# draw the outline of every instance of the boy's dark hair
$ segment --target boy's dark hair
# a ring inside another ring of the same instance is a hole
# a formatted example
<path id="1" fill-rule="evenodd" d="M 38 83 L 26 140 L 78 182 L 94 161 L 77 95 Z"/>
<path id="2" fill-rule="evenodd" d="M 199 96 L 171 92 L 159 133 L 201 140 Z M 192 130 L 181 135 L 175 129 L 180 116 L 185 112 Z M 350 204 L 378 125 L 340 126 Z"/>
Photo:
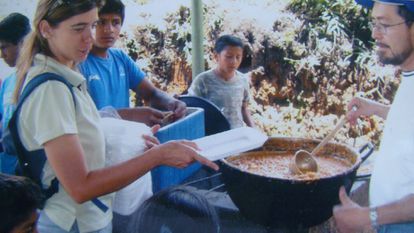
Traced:
<path id="1" fill-rule="evenodd" d="M 20 224 L 29 219 L 30 215 L 37 209 L 42 208 L 41 204 L 43 197 L 41 192 L 39 186 L 29 179 L 29 178 L 4 174 L 0 172 L 0 232 L 7 233 Z"/>
<path id="2" fill-rule="evenodd" d="M 4 18 L 0 23 L 0 39 L 1 41 L 5 41 L 13 44 L 16 45 L 30 32 L 30 24 L 29 19 L 25 16 L 19 13 L 11 13 L 11 14 Z"/>
<path id="3" fill-rule="evenodd" d="M 123 24 L 124 20 L 125 14 L 125 6 L 122 2 L 121 0 L 106 0 L 104 5 L 103 6 L 99 11 L 99 15 L 106 14 L 116 14 L 120 16 Z"/>
<path id="4" fill-rule="evenodd" d="M 220 222 L 217 213 L 215 209 L 202 194 L 196 192 L 188 187 L 179 186 L 160 191 L 144 202 L 141 206 L 136 220 L 134 221 L 136 232 L 155 233 L 163 232 L 178 233 L 194 233 L 196 228 L 198 233 L 216 233 L 220 232 Z"/>
<path id="5" fill-rule="evenodd" d="M 244 45 L 240 38 L 230 35 L 222 35 L 224 36 L 220 36 L 216 41 L 214 49 L 215 52 L 219 53 L 223 50 L 228 46 L 232 46 L 239 47 L 243 49 L 244 47 Z"/>

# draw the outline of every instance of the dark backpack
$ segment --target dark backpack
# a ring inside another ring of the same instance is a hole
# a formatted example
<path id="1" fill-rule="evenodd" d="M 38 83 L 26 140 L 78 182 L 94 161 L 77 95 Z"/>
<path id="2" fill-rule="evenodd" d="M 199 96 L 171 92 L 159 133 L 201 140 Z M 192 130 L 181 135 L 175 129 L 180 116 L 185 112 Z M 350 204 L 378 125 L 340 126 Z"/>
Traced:
<path id="1" fill-rule="evenodd" d="M 40 85 L 47 81 L 58 81 L 64 83 L 69 89 L 72 95 L 73 100 L 76 108 L 76 102 L 72 87 L 73 87 L 65 78 L 53 73 L 43 73 L 30 80 L 24 89 L 20 97 L 15 110 L 8 124 L 8 127 L 3 132 L 3 146 L 6 153 L 13 155 L 17 155 L 19 163 L 16 168 L 17 174 L 20 174 L 30 178 L 39 185 L 45 197 L 44 201 L 45 201 L 58 191 L 59 186 L 59 182 L 56 177 L 52 181 L 50 187 L 44 188 L 41 181 L 43 168 L 47 159 L 44 149 L 42 149 L 31 151 L 26 150 L 21 141 L 18 131 L 18 118 L 23 104 L 27 97 Z M 96 198 L 91 201 L 99 208 L 106 213 L 108 207 Z"/>

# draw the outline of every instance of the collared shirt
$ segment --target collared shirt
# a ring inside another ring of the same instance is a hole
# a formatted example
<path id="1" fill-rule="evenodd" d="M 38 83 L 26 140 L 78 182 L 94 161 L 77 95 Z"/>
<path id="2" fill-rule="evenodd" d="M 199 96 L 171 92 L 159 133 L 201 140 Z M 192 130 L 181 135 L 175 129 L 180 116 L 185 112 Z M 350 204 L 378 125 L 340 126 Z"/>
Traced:
<path id="1" fill-rule="evenodd" d="M 103 168 L 105 164 L 105 143 L 103 133 L 99 126 L 100 117 L 94 104 L 87 91 L 85 80 L 81 74 L 59 63 L 51 57 L 37 54 L 34 60 L 34 65 L 29 71 L 25 80 L 25 84 L 37 75 L 48 72 L 56 73 L 64 78 L 73 85 L 73 90 L 76 102 L 76 107 L 71 93 L 65 84 L 57 81 L 48 81 L 37 87 L 23 104 L 18 123 L 18 129 L 23 145 L 30 151 L 43 148 L 44 143 L 66 134 L 77 134 L 84 152 L 86 164 L 89 170 L 93 170 Z M 44 211 L 53 222 L 65 230 L 69 231 L 76 219 L 80 232 L 86 232 L 95 231 L 103 228 L 109 224 L 112 218 L 112 195 L 108 195 L 98 198 L 111 209 L 104 212 L 90 201 L 78 205 L 68 194 L 60 183 L 59 191 L 47 200 Z M 56 175 L 47 161 L 43 170 L 42 182 L 47 186 Z"/>
<path id="2" fill-rule="evenodd" d="M 378 156 L 375 162 L 370 185 L 370 205 L 377 206 L 396 201 L 410 194 L 414 194 L 414 109 L 411 105 L 414 98 L 414 72 L 406 73 L 403 73 L 402 80 L 388 114 L 379 150 Z"/>

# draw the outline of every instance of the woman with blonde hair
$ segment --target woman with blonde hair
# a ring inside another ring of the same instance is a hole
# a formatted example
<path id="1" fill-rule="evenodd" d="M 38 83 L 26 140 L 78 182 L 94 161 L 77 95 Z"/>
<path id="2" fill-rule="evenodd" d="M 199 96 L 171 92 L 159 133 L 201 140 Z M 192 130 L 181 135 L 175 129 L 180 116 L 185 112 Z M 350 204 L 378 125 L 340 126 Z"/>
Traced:
<path id="1" fill-rule="evenodd" d="M 218 169 L 217 165 L 197 154 L 197 145 L 188 141 L 172 141 L 158 146 L 152 137 L 144 137 L 151 148 L 141 155 L 123 163 L 110 167 L 105 167 L 105 143 L 103 133 L 99 126 L 100 117 L 96 108 L 87 91 L 85 80 L 76 69 L 76 64 L 86 58 L 93 42 L 94 29 L 98 19 L 98 8 L 102 2 L 95 0 L 39 0 L 33 24 L 34 29 L 23 46 L 18 64 L 18 78 L 15 93 L 16 100 L 29 82 L 40 75 L 56 74 L 66 80 L 72 88 L 59 81 L 47 81 L 38 86 L 22 104 L 18 118 L 16 122 L 20 139 L 25 149 L 30 152 L 43 149 L 47 158 L 42 174 L 41 180 L 42 186 L 48 186 L 55 177 L 59 182 L 59 190 L 45 201 L 45 208 L 41 211 L 38 226 L 40 232 L 111 232 L 112 211 L 110 211 L 112 198 L 109 194 L 122 188 L 134 181 L 159 164 L 183 168 L 196 160 L 214 169 Z"/>

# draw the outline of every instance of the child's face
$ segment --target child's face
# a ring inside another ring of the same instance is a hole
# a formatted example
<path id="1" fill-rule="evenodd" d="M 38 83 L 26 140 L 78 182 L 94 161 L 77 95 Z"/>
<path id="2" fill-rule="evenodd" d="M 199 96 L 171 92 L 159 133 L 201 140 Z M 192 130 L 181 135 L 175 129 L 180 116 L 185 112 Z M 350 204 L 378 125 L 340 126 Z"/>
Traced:
<path id="1" fill-rule="evenodd" d="M 243 50 L 241 47 L 233 46 L 226 46 L 220 53 L 216 53 L 215 55 L 217 63 L 219 69 L 226 72 L 233 72 L 237 70 L 240 65 L 242 61 L 243 54 Z"/>
<path id="2" fill-rule="evenodd" d="M 122 24 L 122 19 L 120 15 L 112 13 L 108 14 L 100 14 L 99 19 L 96 30 L 96 37 L 94 43 L 95 46 L 99 48 L 109 48 L 113 46 L 119 37 Z"/>

